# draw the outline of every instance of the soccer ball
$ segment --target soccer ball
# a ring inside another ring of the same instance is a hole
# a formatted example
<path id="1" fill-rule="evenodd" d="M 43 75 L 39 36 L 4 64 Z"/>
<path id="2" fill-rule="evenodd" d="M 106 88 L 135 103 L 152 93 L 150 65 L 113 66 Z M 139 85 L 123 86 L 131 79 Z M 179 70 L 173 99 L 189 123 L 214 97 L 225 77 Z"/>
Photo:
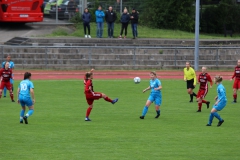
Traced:
<path id="1" fill-rule="evenodd" d="M 135 77 L 134 80 L 135 84 L 136 84 L 140 83 L 141 79 L 139 77 Z"/>

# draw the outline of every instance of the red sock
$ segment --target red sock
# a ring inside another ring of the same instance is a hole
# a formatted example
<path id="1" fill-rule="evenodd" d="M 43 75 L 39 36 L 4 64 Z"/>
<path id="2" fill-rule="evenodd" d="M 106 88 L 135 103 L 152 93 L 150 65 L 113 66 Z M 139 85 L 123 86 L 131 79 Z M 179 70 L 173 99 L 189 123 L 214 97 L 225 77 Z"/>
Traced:
<path id="1" fill-rule="evenodd" d="M 2 92 L 0 92 L 0 99 L 2 95 Z"/>
<path id="2" fill-rule="evenodd" d="M 233 94 L 234 100 L 237 100 L 237 94 Z"/>
<path id="3" fill-rule="evenodd" d="M 202 100 L 202 103 L 207 103 L 207 101 L 206 100 Z"/>
<path id="4" fill-rule="evenodd" d="M 104 98 L 105 101 L 112 102 L 112 100 L 108 97 Z"/>
<path id="5" fill-rule="evenodd" d="M 89 117 L 90 114 L 92 109 L 93 108 L 89 107 L 86 112 L 86 117 Z"/>
<path id="6" fill-rule="evenodd" d="M 198 110 L 201 110 L 202 106 L 202 103 L 198 103 Z"/>

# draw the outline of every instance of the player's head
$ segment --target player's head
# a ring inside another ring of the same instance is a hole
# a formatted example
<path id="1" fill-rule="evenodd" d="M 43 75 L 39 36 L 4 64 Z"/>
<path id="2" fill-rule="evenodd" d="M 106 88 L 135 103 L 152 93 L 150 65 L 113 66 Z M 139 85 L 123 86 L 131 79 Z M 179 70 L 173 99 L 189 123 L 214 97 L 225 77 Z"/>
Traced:
<path id="1" fill-rule="evenodd" d="M 202 73 L 206 73 L 207 67 L 203 66 L 202 69 Z"/>
<path id="2" fill-rule="evenodd" d="M 156 72 L 155 71 L 151 71 L 153 72 L 150 72 L 150 77 L 151 79 L 155 79 L 157 76 Z"/>
<path id="3" fill-rule="evenodd" d="M 29 79 L 31 79 L 31 73 L 29 72 L 25 72 L 24 76 L 24 80 Z"/>
<path id="4" fill-rule="evenodd" d="M 93 73 L 91 72 L 86 72 L 85 77 L 87 79 L 93 79 Z"/>
<path id="5" fill-rule="evenodd" d="M 186 68 L 189 68 L 191 66 L 190 62 L 187 61 L 186 64 Z"/>
<path id="6" fill-rule="evenodd" d="M 5 63 L 5 69 L 8 69 L 9 67 L 9 62 L 7 60 Z"/>
<path id="7" fill-rule="evenodd" d="M 218 75 L 219 76 L 215 76 L 214 80 L 215 84 L 220 83 L 222 82 L 223 78 L 222 77 Z"/>
<path id="8" fill-rule="evenodd" d="M 240 68 L 240 58 L 237 63 L 237 64 Z"/>
<path id="9" fill-rule="evenodd" d="M 11 56 L 9 55 L 6 56 L 6 61 L 9 61 L 7 62 L 11 61 Z"/>

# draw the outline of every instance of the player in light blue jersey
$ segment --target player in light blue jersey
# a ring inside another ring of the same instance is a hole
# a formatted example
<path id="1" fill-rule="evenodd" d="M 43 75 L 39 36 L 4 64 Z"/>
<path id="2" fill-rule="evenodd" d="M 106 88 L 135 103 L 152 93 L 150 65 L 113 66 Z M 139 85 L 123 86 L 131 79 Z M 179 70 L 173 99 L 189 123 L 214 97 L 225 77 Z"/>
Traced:
<path id="1" fill-rule="evenodd" d="M 20 112 L 20 123 L 23 123 L 23 119 L 26 125 L 27 123 L 28 125 L 28 117 L 32 115 L 34 111 L 34 102 L 35 104 L 34 90 L 33 92 L 34 87 L 33 83 L 29 80 L 31 80 L 31 73 L 27 72 L 24 75 L 24 80 L 21 81 L 18 87 L 17 93 L 18 101 L 21 105 L 22 109 Z M 26 106 L 28 106 L 29 110 L 27 114 L 24 117 Z"/>
<path id="2" fill-rule="evenodd" d="M 9 55 L 7 55 L 6 59 L 7 60 L 2 63 L 2 68 L 4 68 L 6 62 L 9 62 L 9 68 L 13 70 L 14 68 L 14 63 L 15 62 L 11 61 L 11 56 Z M 13 85 L 14 81 L 13 74 L 12 75 L 12 79 L 11 77 L 10 82 L 12 86 L 12 92 L 13 90 Z M 7 89 L 5 86 L 4 90 L 3 94 L 4 92 L 4 97 L 6 97 Z"/>
<path id="3" fill-rule="evenodd" d="M 140 116 L 140 119 L 144 119 L 145 116 L 151 103 L 155 102 L 155 107 L 157 114 L 155 118 L 158 118 L 160 115 L 160 107 L 162 100 L 162 96 L 161 91 L 162 87 L 161 82 L 158 78 L 157 80 L 157 76 L 155 72 L 150 72 L 150 78 L 151 78 L 150 82 L 150 86 L 143 90 L 143 93 L 147 91 L 147 90 L 151 90 L 150 96 L 149 97 L 147 101 L 145 106 L 144 107 L 142 112 L 142 116 Z"/>
<path id="4" fill-rule="evenodd" d="M 207 125 L 207 126 L 211 126 L 214 116 L 215 117 L 219 120 L 217 127 L 221 126 L 224 121 L 217 112 L 217 111 L 221 111 L 226 105 L 227 103 L 226 92 L 224 87 L 221 82 L 222 82 L 222 77 L 218 76 L 217 75 L 214 79 L 215 84 L 217 84 L 217 91 L 218 95 L 215 98 L 216 101 L 212 109 L 209 117 L 209 121 Z"/>

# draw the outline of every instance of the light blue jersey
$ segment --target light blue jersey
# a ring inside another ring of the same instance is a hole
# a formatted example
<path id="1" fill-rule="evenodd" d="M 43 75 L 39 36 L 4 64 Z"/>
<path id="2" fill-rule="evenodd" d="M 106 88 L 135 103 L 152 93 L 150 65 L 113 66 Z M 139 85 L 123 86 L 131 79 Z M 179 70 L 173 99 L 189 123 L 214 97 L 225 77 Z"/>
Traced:
<path id="1" fill-rule="evenodd" d="M 150 80 L 150 85 L 151 91 L 150 95 L 148 99 L 149 100 L 152 102 L 156 101 L 155 102 L 155 106 L 156 105 L 160 106 L 162 101 L 162 99 L 161 90 L 154 90 L 154 89 L 159 87 L 160 85 L 161 87 L 161 81 L 158 79 L 153 79 L 155 80 Z"/>
<path id="2" fill-rule="evenodd" d="M 14 62 L 13 61 L 9 61 L 9 68 L 12 69 L 14 68 Z M 5 68 L 5 64 L 6 62 L 5 60 L 2 64 L 2 68 Z"/>
<path id="3" fill-rule="evenodd" d="M 34 87 L 33 83 L 28 79 L 21 81 L 18 87 L 20 89 L 19 94 L 19 100 L 21 104 L 21 106 L 23 106 L 27 105 L 29 107 L 33 105 L 33 103 L 31 99 L 30 89 L 33 89 Z"/>
<path id="4" fill-rule="evenodd" d="M 214 106 L 215 109 L 219 111 L 223 109 L 226 105 L 227 102 L 226 93 L 225 87 L 220 83 L 220 85 L 219 83 L 217 87 L 218 99 L 216 99 L 220 101 L 219 102 L 216 106 Z"/>

